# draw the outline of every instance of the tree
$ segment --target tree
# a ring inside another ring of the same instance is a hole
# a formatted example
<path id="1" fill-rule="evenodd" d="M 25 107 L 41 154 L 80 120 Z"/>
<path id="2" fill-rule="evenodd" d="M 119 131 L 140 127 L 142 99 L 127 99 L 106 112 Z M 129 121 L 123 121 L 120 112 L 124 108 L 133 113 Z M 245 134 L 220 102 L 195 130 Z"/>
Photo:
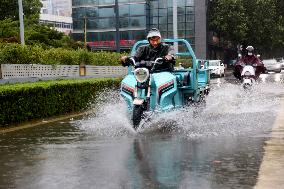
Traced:
<path id="1" fill-rule="evenodd" d="M 17 20 L 19 19 L 18 6 L 18 0 L 0 0 L 0 20 L 8 19 Z M 39 1 L 41 0 L 23 0 L 23 9 L 26 20 L 27 19 L 38 21 L 39 19 L 40 10 L 42 6 L 42 3 Z"/>
<path id="2" fill-rule="evenodd" d="M 284 39 L 284 4 L 283 0 L 214 0 L 209 20 L 210 29 L 218 32 L 224 39 L 235 43 L 236 44 L 240 43 L 243 44 L 250 44 L 257 47 L 262 53 L 272 56 L 272 54 L 276 52 L 281 47 L 283 51 Z"/>

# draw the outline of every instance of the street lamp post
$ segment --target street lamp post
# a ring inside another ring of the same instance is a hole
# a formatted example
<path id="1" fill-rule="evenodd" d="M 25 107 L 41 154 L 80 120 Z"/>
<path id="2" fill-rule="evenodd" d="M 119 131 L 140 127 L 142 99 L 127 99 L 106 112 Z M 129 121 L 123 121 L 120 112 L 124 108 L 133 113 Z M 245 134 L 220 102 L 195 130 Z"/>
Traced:
<path id="1" fill-rule="evenodd" d="M 18 0 L 19 12 L 20 28 L 20 32 L 21 44 L 24 45 L 25 45 L 24 32 L 24 27 L 23 14 L 24 16 L 23 11 L 22 0 Z"/>

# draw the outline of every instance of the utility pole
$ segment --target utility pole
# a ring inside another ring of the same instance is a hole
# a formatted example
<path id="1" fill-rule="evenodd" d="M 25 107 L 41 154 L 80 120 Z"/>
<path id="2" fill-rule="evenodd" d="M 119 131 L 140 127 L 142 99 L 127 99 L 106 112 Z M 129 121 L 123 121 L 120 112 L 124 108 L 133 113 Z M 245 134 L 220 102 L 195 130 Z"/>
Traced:
<path id="1" fill-rule="evenodd" d="M 20 32 L 21 44 L 24 45 L 25 45 L 24 32 L 24 24 L 23 15 L 24 17 L 23 11 L 22 0 L 18 0 L 19 12 L 20 28 Z"/>
<path id="2" fill-rule="evenodd" d="M 84 46 L 86 50 L 87 48 L 87 19 L 85 15 L 84 17 Z"/>
<path id="3" fill-rule="evenodd" d="M 116 20 L 115 18 L 116 22 L 116 52 L 120 53 L 120 38 L 119 23 L 119 11 L 118 0 L 115 0 L 115 16 Z"/>

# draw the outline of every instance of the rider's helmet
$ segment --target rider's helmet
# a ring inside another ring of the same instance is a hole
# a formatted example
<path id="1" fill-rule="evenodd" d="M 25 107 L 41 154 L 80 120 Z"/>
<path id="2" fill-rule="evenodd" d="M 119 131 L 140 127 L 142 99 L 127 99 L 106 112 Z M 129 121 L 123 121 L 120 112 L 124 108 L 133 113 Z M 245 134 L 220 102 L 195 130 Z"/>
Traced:
<path id="1" fill-rule="evenodd" d="M 148 42 L 150 39 L 150 38 L 154 37 L 158 37 L 161 38 L 161 34 L 159 30 L 157 28 L 153 28 L 148 32 L 147 37 Z"/>
<path id="2" fill-rule="evenodd" d="M 252 56 L 253 55 L 254 47 L 252 46 L 247 46 L 246 51 L 247 49 L 247 55 Z"/>

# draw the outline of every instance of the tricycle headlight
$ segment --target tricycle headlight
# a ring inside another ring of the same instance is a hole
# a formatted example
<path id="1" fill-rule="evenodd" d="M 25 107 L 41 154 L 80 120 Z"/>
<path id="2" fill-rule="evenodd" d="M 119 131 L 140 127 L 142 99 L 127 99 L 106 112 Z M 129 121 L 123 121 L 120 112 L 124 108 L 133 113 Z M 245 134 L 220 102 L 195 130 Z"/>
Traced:
<path id="1" fill-rule="evenodd" d="M 138 68 L 134 70 L 134 75 L 137 81 L 141 83 L 146 82 L 149 77 L 149 70 L 145 68 Z"/>

